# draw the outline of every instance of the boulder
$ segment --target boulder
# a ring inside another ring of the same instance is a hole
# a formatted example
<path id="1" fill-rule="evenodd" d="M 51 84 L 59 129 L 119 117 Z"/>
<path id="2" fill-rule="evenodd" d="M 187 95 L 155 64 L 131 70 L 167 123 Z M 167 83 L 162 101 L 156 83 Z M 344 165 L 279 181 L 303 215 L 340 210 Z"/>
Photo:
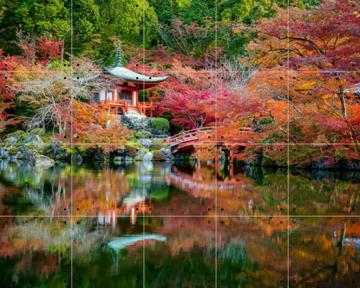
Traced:
<path id="1" fill-rule="evenodd" d="M 154 151 L 154 158 L 152 159 L 159 161 L 165 161 L 172 160 L 173 158 L 172 153 L 171 155 L 171 150 L 168 148 L 162 148 L 159 150 Z"/>
<path id="2" fill-rule="evenodd" d="M 9 152 L 7 148 L 0 148 L 0 159 L 8 159 L 9 157 Z"/>
<path id="3" fill-rule="evenodd" d="M 135 160 L 140 161 L 151 161 L 153 158 L 153 153 L 149 151 L 147 151 L 143 148 L 139 149 L 137 154 L 135 158 Z"/>
<path id="4" fill-rule="evenodd" d="M 23 142 L 23 144 L 27 145 L 31 144 L 33 146 L 37 148 L 41 148 L 44 144 L 40 137 L 41 136 L 36 135 L 32 135 L 27 137 L 26 137 Z"/>
<path id="5" fill-rule="evenodd" d="M 5 139 L 5 144 L 8 146 L 12 146 L 17 144 L 17 140 L 16 137 L 12 136 L 8 137 Z"/>
<path id="6" fill-rule="evenodd" d="M 153 144 L 152 140 L 150 139 L 141 139 L 140 138 L 139 143 L 146 148 L 150 148 Z"/>
<path id="7" fill-rule="evenodd" d="M 161 148 L 160 151 L 167 160 L 172 160 L 173 158 L 173 154 L 172 156 L 171 149 L 169 148 Z"/>
<path id="8" fill-rule="evenodd" d="M 142 161 L 145 154 L 146 154 L 146 150 L 144 148 L 140 148 L 141 149 L 138 149 L 136 157 L 135 155 L 135 160 L 138 161 Z"/>
<path id="9" fill-rule="evenodd" d="M 51 167 L 54 166 L 55 162 L 54 160 L 46 156 L 42 155 L 37 155 L 35 159 L 35 167 L 38 168 L 46 169 Z"/>
<path id="10" fill-rule="evenodd" d="M 26 134 L 24 131 L 18 130 L 14 132 L 7 135 L 6 137 L 7 139 L 11 138 L 11 137 L 16 139 L 16 143 L 17 142 Z M 12 139 L 11 141 L 13 141 Z M 5 141 L 6 143 L 6 140 Z"/>
<path id="11" fill-rule="evenodd" d="M 153 153 L 151 152 L 146 152 L 144 156 L 143 157 L 143 161 L 152 161 L 153 157 Z"/>

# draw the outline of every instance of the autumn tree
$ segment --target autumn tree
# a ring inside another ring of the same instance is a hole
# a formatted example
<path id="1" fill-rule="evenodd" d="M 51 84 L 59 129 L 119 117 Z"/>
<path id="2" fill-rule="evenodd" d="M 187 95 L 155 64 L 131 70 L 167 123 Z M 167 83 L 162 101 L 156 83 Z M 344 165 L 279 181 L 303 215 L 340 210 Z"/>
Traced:
<path id="1" fill-rule="evenodd" d="M 283 92 L 278 95 L 289 102 L 289 114 L 291 140 L 295 142 L 318 142 L 333 143 L 344 142 L 354 143 L 358 148 L 359 132 L 358 112 L 359 102 L 356 95 L 349 93 L 357 81 L 358 75 L 356 71 L 359 66 L 359 53 L 360 43 L 357 31 L 360 29 L 360 19 L 357 14 L 359 6 L 355 1 L 347 0 L 339 0 L 335 1 L 324 1 L 321 7 L 308 10 L 301 10 L 297 8 L 292 8 L 288 11 L 281 11 L 278 17 L 263 22 L 256 27 L 260 37 L 249 46 L 254 52 L 253 57 L 253 62 L 268 71 L 269 78 L 273 78 L 272 71 L 283 69 L 284 74 L 278 73 L 277 86 Z M 290 26 L 287 18 L 290 17 Z"/>
<path id="2" fill-rule="evenodd" d="M 180 125 L 189 129 L 202 127 L 214 120 L 214 115 L 210 111 L 215 102 L 216 92 L 214 84 L 214 77 L 210 70 L 200 70 L 198 71 L 190 67 L 181 65 L 178 61 L 171 69 L 173 77 L 169 79 L 161 87 L 165 90 L 165 95 L 159 105 L 160 113 L 169 112 L 172 116 L 171 120 L 173 124 Z"/>

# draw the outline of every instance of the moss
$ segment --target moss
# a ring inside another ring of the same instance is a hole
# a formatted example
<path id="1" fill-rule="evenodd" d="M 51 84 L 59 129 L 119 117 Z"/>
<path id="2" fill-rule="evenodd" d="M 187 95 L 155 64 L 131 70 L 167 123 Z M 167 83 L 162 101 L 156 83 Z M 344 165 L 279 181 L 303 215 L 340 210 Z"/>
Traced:
<path id="1" fill-rule="evenodd" d="M 162 148 L 167 148 L 168 146 L 165 142 L 163 138 L 155 138 L 154 137 L 153 142 L 152 148 L 155 150 L 160 150 Z"/>
<path id="2" fill-rule="evenodd" d="M 36 128 L 32 130 L 27 134 L 33 135 L 37 135 L 41 136 L 45 134 L 46 130 L 43 128 Z"/>
<path id="3" fill-rule="evenodd" d="M 133 157 L 135 157 L 137 154 L 139 147 L 133 143 L 129 142 L 129 143 L 125 145 L 126 152 L 128 156 Z"/>
<path id="4" fill-rule="evenodd" d="M 27 143 L 23 146 L 25 146 L 26 150 L 37 150 L 38 148 L 38 147 L 35 143 L 31 142 L 29 143 Z"/>
<path id="5" fill-rule="evenodd" d="M 25 132 L 21 130 L 17 130 L 17 131 L 11 133 L 6 136 L 6 138 L 13 137 L 19 142 L 19 140 L 23 140 L 27 135 L 27 133 L 25 133 Z"/>
<path id="6" fill-rule="evenodd" d="M 14 146 L 12 147 L 8 150 L 9 155 L 16 155 L 18 151 L 18 148 Z"/>
<path id="7" fill-rule="evenodd" d="M 134 133 L 134 137 L 138 139 L 149 138 L 153 137 L 152 136 L 151 132 L 146 130 L 138 130 Z"/>

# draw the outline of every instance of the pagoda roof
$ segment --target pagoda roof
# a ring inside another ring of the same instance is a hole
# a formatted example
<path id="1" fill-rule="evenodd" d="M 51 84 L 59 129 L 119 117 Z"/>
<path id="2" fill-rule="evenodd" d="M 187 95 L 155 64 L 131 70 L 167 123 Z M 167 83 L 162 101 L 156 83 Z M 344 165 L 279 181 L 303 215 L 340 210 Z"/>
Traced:
<path id="1" fill-rule="evenodd" d="M 168 78 L 168 76 L 156 77 L 149 76 L 143 75 L 121 66 L 117 66 L 115 67 L 105 68 L 104 70 L 111 75 L 124 80 L 129 81 L 137 82 L 154 83 L 162 82 Z"/>

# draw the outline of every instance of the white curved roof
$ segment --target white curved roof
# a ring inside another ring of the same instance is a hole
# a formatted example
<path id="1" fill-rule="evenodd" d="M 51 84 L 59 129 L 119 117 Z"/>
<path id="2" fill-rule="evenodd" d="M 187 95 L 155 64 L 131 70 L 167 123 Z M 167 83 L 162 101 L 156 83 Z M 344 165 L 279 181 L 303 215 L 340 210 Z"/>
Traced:
<path id="1" fill-rule="evenodd" d="M 116 66 L 118 67 L 105 68 L 105 71 L 114 76 L 120 78 L 124 80 L 133 81 L 146 82 L 150 83 L 161 82 L 167 79 L 168 77 L 169 76 L 158 77 L 146 76 L 130 70 L 124 67 L 122 67 Z"/>

